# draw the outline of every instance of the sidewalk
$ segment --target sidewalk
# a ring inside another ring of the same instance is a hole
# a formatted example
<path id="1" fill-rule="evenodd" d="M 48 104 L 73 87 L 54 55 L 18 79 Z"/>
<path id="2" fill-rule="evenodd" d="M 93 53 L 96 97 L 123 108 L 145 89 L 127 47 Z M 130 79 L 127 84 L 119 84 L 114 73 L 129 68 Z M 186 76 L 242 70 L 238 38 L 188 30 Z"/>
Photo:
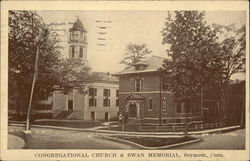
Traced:
<path id="1" fill-rule="evenodd" d="M 120 135 L 129 135 L 134 136 L 138 135 L 143 136 L 143 135 L 153 137 L 180 137 L 184 135 L 184 132 L 132 132 L 122 131 L 104 130 L 100 130 L 96 127 L 90 128 L 76 128 L 62 127 L 56 126 L 38 125 L 32 125 L 33 128 L 46 128 L 62 130 L 80 131 L 89 132 L 100 134 Z M 229 130 L 233 130 L 238 129 L 240 128 L 239 124 L 238 126 L 225 127 L 221 128 L 212 129 L 197 131 L 191 131 L 187 133 L 190 135 L 198 135 L 212 133 L 221 132 Z M 11 124 L 11 126 L 23 126 L 25 125 L 19 124 Z"/>
<path id="2" fill-rule="evenodd" d="M 10 134 L 8 134 L 8 149 L 22 149 L 24 147 L 25 143 L 25 141 L 20 137 Z"/>

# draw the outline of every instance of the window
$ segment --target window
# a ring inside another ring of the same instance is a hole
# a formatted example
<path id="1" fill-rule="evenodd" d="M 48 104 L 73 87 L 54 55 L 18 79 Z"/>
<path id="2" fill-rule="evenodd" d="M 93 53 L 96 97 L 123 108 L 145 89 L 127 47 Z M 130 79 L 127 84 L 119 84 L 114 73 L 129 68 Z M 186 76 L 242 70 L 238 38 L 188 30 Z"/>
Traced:
<path id="1" fill-rule="evenodd" d="M 73 46 L 70 46 L 70 54 L 73 59 L 75 56 L 75 46 L 71 45 Z"/>
<path id="2" fill-rule="evenodd" d="M 96 107 L 96 98 L 89 98 L 89 106 L 94 107 Z"/>
<path id="3" fill-rule="evenodd" d="M 103 102 L 103 106 L 107 107 L 110 106 L 110 99 L 108 98 L 104 98 Z"/>
<path id="4" fill-rule="evenodd" d="M 91 120 L 95 120 L 95 112 L 93 111 L 91 111 Z"/>
<path id="5" fill-rule="evenodd" d="M 103 92 L 104 97 L 110 97 L 110 89 L 104 89 L 104 94 Z"/>
<path id="6" fill-rule="evenodd" d="M 117 97 L 116 102 L 116 107 L 120 106 L 119 105 L 119 99 Z"/>
<path id="7" fill-rule="evenodd" d="M 83 40 L 83 33 L 81 31 L 80 36 L 80 40 Z"/>
<path id="8" fill-rule="evenodd" d="M 97 89 L 95 88 L 89 88 L 89 96 L 93 96 L 93 97 L 97 95 Z"/>
<path id="9" fill-rule="evenodd" d="M 96 103 L 97 101 L 96 97 L 97 95 L 97 89 L 95 88 L 89 88 L 89 106 L 91 106 L 96 107 Z"/>
<path id="10" fill-rule="evenodd" d="M 162 103 L 162 111 L 166 111 L 167 107 L 167 105 L 166 98 L 164 96 Z"/>
<path id="11" fill-rule="evenodd" d="M 83 48 L 84 47 L 80 46 L 80 50 L 79 57 L 82 58 L 83 58 Z"/>
<path id="12" fill-rule="evenodd" d="M 135 79 L 135 92 L 140 92 L 141 90 L 141 80 L 139 79 Z"/>
<path id="13" fill-rule="evenodd" d="M 152 111 L 152 107 L 153 109 L 152 104 L 152 98 L 150 96 L 149 101 L 149 111 Z"/>
<path id="14" fill-rule="evenodd" d="M 116 90 L 116 107 L 120 106 L 119 105 L 119 90 Z"/>
<path id="15" fill-rule="evenodd" d="M 110 106 L 110 89 L 104 89 L 103 96 L 104 96 L 103 103 L 104 108 L 105 107 Z"/>
<path id="16" fill-rule="evenodd" d="M 119 97 L 119 90 L 116 90 L 116 97 Z"/>
<path id="17" fill-rule="evenodd" d="M 177 102 L 176 105 L 176 113 L 181 113 L 182 111 L 182 103 L 181 102 Z"/>
<path id="18" fill-rule="evenodd" d="M 72 40 L 78 40 L 78 33 L 73 31 L 70 33 L 71 38 L 70 36 L 71 41 Z"/>

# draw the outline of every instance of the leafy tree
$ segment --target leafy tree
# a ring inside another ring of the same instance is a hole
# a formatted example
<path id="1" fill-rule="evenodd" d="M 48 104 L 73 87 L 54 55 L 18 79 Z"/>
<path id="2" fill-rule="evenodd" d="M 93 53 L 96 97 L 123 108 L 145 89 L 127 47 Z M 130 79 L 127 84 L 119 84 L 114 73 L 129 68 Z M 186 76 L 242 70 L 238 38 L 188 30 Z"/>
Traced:
<path id="1" fill-rule="evenodd" d="M 223 78 L 222 82 L 226 84 L 229 82 L 232 75 L 241 72 L 245 72 L 245 65 L 246 57 L 245 59 L 246 45 L 246 26 L 244 25 L 238 29 L 233 24 L 231 25 L 226 26 L 215 24 L 213 24 L 213 26 L 217 31 L 221 35 L 223 35 L 223 40 L 221 41 L 222 53 L 221 52 L 223 59 L 222 58 L 223 70 Z"/>
<path id="2" fill-rule="evenodd" d="M 146 44 L 138 44 L 134 43 L 130 43 L 126 46 L 125 55 L 124 59 L 119 63 L 124 64 L 127 66 L 129 66 L 141 60 L 145 59 L 147 55 L 151 53 L 152 51 L 149 50 L 146 46 Z"/>
<path id="3" fill-rule="evenodd" d="M 84 83 L 88 83 L 94 81 L 94 80 L 99 78 L 97 75 L 91 74 L 91 68 L 84 63 L 81 59 L 62 59 L 58 65 L 55 71 L 56 71 L 55 75 L 57 75 L 59 81 L 59 85 L 58 83 L 60 89 L 64 89 L 64 92 L 67 93 L 70 88 L 75 87 L 81 88 L 81 87 Z"/>
<path id="4" fill-rule="evenodd" d="M 42 19 L 36 12 L 30 11 L 9 11 L 9 29 L 8 38 L 9 42 L 8 46 L 9 66 L 8 74 L 9 74 L 8 88 L 9 92 L 9 98 L 10 98 L 16 101 L 16 106 L 19 107 L 22 105 L 23 109 L 16 109 L 19 110 L 26 111 L 28 104 L 34 72 L 35 60 L 36 56 L 37 48 L 39 48 L 38 74 L 34 91 L 34 99 L 44 98 L 44 95 L 48 95 L 53 89 L 53 86 L 58 82 L 56 78 L 53 74 L 54 73 L 53 69 L 57 62 L 58 62 L 61 55 L 60 50 L 61 48 L 58 43 L 57 35 L 49 30 L 44 23 Z M 43 34 L 45 30 L 46 34 Z"/>
<path id="5" fill-rule="evenodd" d="M 227 114 L 225 113 L 226 109 L 226 107 L 230 101 L 230 94 L 226 91 L 229 91 L 230 85 L 229 86 L 231 76 L 234 74 L 241 72 L 245 72 L 246 54 L 246 26 L 244 25 L 238 29 L 233 24 L 231 25 L 225 26 L 223 25 L 213 24 L 213 26 L 223 37 L 221 44 L 222 50 L 221 54 L 222 58 L 221 61 L 223 65 L 223 71 L 219 88 L 221 89 L 221 106 L 223 110 L 223 117 L 226 117 Z M 241 107 L 245 109 L 245 105 Z"/>
<path id="6" fill-rule="evenodd" d="M 170 13 L 166 20 L 165 25 L 162 31 L 163 40 L 162 44 L 171 44 L 170 48 L 168 51 L 168 55 L 171 59 L 165 61 L 162 69 L 165 74 L 164 81 L 165 87 L 173 91 L 176 99 L 182 101 L 186 101 L 191 99 L 199 94 L 202 87 L 206 88 L 219 82 L 219 79 L 222 72 L 222 67 L 220 53 L 221 50 L 220 45 L 217 41 L 216 31 L 206 24 L 204 17 L 205 13 L 197 11 L 175 11 L 175 18 L 172 18 Z"/>
<path id="7" fill-rule="evenodd" d="M 162 44 L 169 44 L 170 48 L 167 52 L 170 59 L 164 61 L 163 67 L 160 70 L 164 73 L 163 83 L 163 87 L 173 92 L 175 97 L 175 101 L 183 103 L 186 115 L 185 128 L 185 136 L 187 136 L 188 126 L 188 118 L 187 113 L 192 110 L 190 107 L 197 107 L 199 99 L 199 95 L 201 95 L 203 90 L 216 85 L 219 83 L 222 70 L 222 66 L 220 53 L 221 49 L 220 45 L 217 41 L 218 38 L 215 30 L 205 23 L 204 17 L 205 13 L 198 11 L 174 11 L 175 18 L 169 13 L 166 19 L 165 26 L 162 31 L 163 40 Z M 195 111 L 191 113 L 198 112 L 199 111 Z"/>

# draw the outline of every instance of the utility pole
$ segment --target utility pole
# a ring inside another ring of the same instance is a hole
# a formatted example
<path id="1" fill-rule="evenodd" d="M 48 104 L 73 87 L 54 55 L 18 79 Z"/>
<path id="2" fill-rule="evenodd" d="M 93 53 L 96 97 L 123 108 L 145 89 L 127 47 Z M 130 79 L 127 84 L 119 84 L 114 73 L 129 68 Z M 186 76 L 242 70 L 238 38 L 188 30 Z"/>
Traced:
<path id="1" fill-rule="evenodd" d="M 48 34 L 48 30 L 47 29 L 42 31 L 45 32 L 40 36 L 42 36 L 42 39 L 41 39 L 39 39 L 36 41 L 34 41 L 34 43 L 36 46 L 36 54 L 35 65 L 33 79 L 32 84 L 30 97 L 28 109 L 27 113 L 26 128 L 24 132 L 28 134 L 29 133 L 31 133 L 30 128 L 30 115 L 32 104 L 33 94 L 36 80 L 38 72 L 38 61 L 39 57 L 40 47 L 42 40 L 43 39 L 45 38 L 46 38 L 47 34 Z M 34 33 L 33 16 L 33 12 L 32 15 L 32 35 L 34 39 Z"/>
<path id="2" fill-rule="evenodd" d="M 29 103 L 27 115 L 26 129 L 25 131 L 26 133 L 30 133 L 30 113 L 32 104 L 33 94 L 35 83 L 38 71 L 38 62 L 39 50 L 39 46 L 38 44 L 36 54 L 35 65 L 35 69 L 33 79 L 32 85 L 30 98 Z"/>

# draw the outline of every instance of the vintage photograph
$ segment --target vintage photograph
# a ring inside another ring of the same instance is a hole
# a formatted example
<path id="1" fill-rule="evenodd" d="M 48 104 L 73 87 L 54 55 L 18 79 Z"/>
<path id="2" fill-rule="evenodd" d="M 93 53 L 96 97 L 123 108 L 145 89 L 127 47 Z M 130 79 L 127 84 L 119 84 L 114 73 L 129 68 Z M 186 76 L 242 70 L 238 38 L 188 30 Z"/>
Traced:
<path id="1" fill-rule="evenodd" d="M 8 10 L 8 143 L 7 148 L 11 150 L 24 149 L 64 149 L 135 150 L 246 150 L 246 18 L 247 12 L 243 10 L 132 10 Z M 170 152 L 169 155 L 179 155 Z"/>

